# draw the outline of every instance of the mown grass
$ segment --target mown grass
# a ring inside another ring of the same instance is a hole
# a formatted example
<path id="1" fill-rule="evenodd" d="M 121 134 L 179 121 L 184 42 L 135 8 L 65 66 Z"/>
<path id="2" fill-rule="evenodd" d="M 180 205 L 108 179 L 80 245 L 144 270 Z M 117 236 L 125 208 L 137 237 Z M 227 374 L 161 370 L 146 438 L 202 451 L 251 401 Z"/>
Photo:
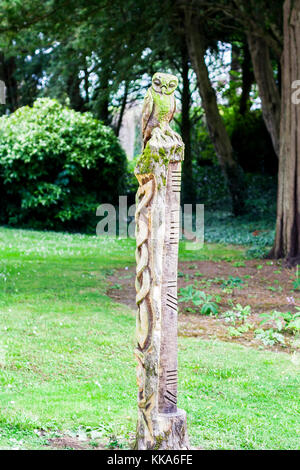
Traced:
<path id="1" fill-rule="evenodd" d="M 82 235 L 74 235 L 0 228 L 0 448 L 44 448 L 48 437 L 58 431 L 62 433 L 86 428 L 97 429 L 106 444 L 110 439 L 120 441 L 126 447 L 134 432 L 136 419 L 136 390 L 134 348 L 135 313 L 126 306 L 117 304 L 105 295 L 106 285 L 105 276 L 117 268 L 124 269 L 134 262 L 134 240 L 115 240 Z M 179 403 L 188 413 L 189 432 L 193 446 L 211 449 L 299 449 L 299 357 L 286 354 L 258 351 L 227 343 L 180 337 L 179 346 L 180 380 Z M 207 244 L 201 252 L 185 252 L 181 246 L 180 255 L 182 259 L 242 259 L 245 253 L 241 248 Z M 47 430 L 45 436 L 38 434 L 39 429 Z"/>

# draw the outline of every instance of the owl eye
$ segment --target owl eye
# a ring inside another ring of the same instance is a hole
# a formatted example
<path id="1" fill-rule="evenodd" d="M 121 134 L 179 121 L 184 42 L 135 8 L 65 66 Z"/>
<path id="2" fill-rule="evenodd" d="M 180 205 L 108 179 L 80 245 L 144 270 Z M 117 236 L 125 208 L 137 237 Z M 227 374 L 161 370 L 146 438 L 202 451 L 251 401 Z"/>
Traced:
<path id="1" fill-rule="evenodd" d="M 176 86 L 175 82 L 171 82 L 170 84 L 169 82 L 169 87 L 173 88 L 174 87 Z"/>
<path id="2" fill-rule="evenodd" d="M 159 79 L 155 79 L 154 82 L 154 84 L 158 85 L 162 84 L 161 83 Z"/>

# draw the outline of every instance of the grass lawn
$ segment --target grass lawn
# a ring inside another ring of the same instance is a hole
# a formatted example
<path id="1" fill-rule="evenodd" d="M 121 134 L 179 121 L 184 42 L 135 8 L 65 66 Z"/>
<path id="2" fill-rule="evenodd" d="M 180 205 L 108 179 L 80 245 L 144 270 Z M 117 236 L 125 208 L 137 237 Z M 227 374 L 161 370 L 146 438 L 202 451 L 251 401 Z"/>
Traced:
<path id="1" fill-rule="evenodd" d="M 74 235 L 0 228 L 0 448 L 40 449 L 46 447 L 50 439 L 63 435 L 90 437 L 89 447 L 97 446 L 97 439 L 106 446 L 122 445 L 126 449 L 134 434 L 136 418 L 136 399 L 135 360 L 133 354 L 135 327 L 135 312 L 124 305 L 115 303 L 106 295 L 107 277 L 117 268 L 125 268 L 134 263 L 134 241 L 106 239 L 83 235 Z M 229 343 L 202 340 L 198 338 L 179 338 L 179 406 L 187 410 L 189 434 L 193 446 L 208 449 L 299 449 L 300 417 L 299 411 L 300 359 L 297 355 L 260 351 Z M 241 248 L 232 246 L 227 248 L 221 245 L 207 245 L 199 252 L 187 252 L 180 250 L 180 259 L 242 259 L 245 253 Z"/>

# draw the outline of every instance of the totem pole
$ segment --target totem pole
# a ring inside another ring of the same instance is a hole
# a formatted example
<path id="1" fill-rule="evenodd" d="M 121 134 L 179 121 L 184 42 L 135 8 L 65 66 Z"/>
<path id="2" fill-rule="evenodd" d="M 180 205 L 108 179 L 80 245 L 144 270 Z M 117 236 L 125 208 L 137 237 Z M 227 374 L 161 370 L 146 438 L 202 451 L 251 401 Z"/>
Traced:
<path id="1" fill-rule="evenodd" d="M 171 74 L 155 73 L 144 100 L 142 126 L 144 146 L 142 154 L 134 171 L 139 183 L 136 201 L 136 300 L 138 308 L 137 319 L 137 344 L 135 352 L 138 362 L 137 371 L 138 393 L 138 417 L 136 441 L 136 449 L 189 449 L 189 442 L 187 432 L 185 412 L 177 408 L 177 279 L 180 205 L 181 165 L 184 155 L 184 145 L 180 136 L 170 128 L 169 124 L 173 117 L 176 106 L 174 92 L 178 84 L 177 78 Z"/>

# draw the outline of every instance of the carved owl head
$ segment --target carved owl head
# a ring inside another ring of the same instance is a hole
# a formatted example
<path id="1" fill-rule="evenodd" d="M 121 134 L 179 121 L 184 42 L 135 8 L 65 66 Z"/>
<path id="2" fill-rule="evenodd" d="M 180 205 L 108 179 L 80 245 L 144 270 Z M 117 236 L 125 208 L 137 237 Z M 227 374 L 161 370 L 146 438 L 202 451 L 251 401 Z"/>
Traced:
<path id="1" fill-rule="evenodd" d="M 158 72 L 153 75 L 152 82 L 152 86 L 156 93 L 169 95 L 173 93 L 175 93 L 174 92 L 178 85 L 178 81 L 177 77 L 171 74 L 161 73 L 162 72 Z"/>

